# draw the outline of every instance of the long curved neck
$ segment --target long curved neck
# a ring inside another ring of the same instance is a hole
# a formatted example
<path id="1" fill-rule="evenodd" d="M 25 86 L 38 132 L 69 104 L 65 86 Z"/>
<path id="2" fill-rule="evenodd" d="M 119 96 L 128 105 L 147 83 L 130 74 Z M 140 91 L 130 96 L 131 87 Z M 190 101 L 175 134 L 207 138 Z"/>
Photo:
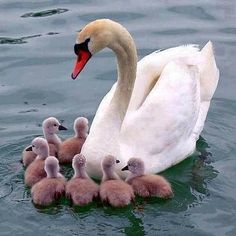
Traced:
<path id="1" fill-rule="evenodd" d="M 118 24 L 117 27 L 114 27 L 113 34 L 114 38 L 108 46 L 110 48 L 114 51 L 117 57 L 118 75 L 117 86 L 113 98 L 111 102 L 112 106 L 119 111 L 120 117 L 122 121 L 124 117 L 128 107 L 134 84 L 136 78 L 137 58 L 137 54 L 135 44 L 133 39 L 127 30 Z"/>

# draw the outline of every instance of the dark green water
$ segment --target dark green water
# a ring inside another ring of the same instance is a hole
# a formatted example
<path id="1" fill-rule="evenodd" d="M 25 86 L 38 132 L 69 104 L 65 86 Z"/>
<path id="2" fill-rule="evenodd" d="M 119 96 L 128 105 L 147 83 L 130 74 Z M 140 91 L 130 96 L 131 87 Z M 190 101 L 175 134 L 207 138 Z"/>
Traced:
<path id="1" fill-rule="evenodd" d="M 0 0 L 0 235 L 134 235 L 236 235 L 236 192 L 235 188 L 236 152 L 235 130 L 236 124 L 236 82 L 235 78 L 236 44 L 236 4 L 235 0 L 219 1 L 173 1 L 169 0 L 149 1 L 101 1 L 52 0 L 36 1 Z M 134 37 L 140 58 L 154 50 L 189 43 L 205 44 L 210 38 L 215 45 L 216 59 L 221 72 L 220 81 L 209 111 L 202 137 L 198 142 L 196 154 L 163 173 L 172 183 L 175 194 L 173 200 L 163 201 L 155 199 L 145 200 L 139 199 L 136 204 L 124 209 L 114 209 L 97 202 L 85 208 L 74 208 L 64 201 L 58 206 L 39 210 L 32 204 L 29 192 L 24 186 L 23 179 L 24 171 L 19 161 L 22 149 L 36 136 L 41 134 L 41 122 L 45 117 L 55 116 L 71 129 L 61 134 L 62 139 L 72 135 L 72 122 L 78 116 L 87 116 L 91 122 L 100 100 L 104 96 L 116 79 L 116 62 L 113 54 L 107 50 L 95 55 L 77 81 L 71 81 L 70 75 L 75 59 L 73 49 L 76 31 L 95 18 L 111 18 L 125 25 Z"/>

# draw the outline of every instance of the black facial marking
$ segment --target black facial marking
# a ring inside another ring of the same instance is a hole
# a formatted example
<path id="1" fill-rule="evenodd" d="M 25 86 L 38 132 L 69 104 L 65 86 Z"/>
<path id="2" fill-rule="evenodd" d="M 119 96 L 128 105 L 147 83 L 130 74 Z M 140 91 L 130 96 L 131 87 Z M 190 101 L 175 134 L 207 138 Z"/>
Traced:
<path id="1" fill-rule="evenodd" d="M 86 39 L 83 43 L 77 44 L 74 45 L 74 51 L 76 55 L 78 55 L 80 50 L 89 51 L 88 46 L 88 44 L 90 40 L 90 38 Z"/>

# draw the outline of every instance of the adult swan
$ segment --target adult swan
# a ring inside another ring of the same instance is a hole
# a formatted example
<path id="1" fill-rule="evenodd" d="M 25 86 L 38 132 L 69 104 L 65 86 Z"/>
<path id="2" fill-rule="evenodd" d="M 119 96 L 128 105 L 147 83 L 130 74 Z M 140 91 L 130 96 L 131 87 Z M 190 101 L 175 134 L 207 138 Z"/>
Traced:
<path id="1" fill-rule="evenodd" d="M 72 79 L 76 78 L 92 55 L 106 47 L 112 49 L 117 56 L 118 70 L 118 80 L 103 99 L 97 111 L 88 136 L 81 151 L 87 159 L 87 170 L 90 175 L 96 178 L 100 178 L 102 174 L 101 169 L 101 159 L 108 154 L 112 154 L 121 161 L 116 170 L 120 176 L 126 174 L 119 170 L 127 164 L 128 159 L 132 157 L 140 157 L 145 163 L 147 173 L 156 173 L 178 163 L 194 152 L 197 140 L 203 128 L 211 100 L 217 85 L 219 77 L 219 72 L 216 65 L 213 52 L 212 43 L 208 42 L 201 51 L 194 45 L 186 45 L 152 53 L 137 63 L 137 54 L 135 44 L 129 32 L 118 23 L 107 19 L 101 19 L 92 22 L 87 25 L 78 33 L 74 50 L 78 57 L 72 73 Z"/>

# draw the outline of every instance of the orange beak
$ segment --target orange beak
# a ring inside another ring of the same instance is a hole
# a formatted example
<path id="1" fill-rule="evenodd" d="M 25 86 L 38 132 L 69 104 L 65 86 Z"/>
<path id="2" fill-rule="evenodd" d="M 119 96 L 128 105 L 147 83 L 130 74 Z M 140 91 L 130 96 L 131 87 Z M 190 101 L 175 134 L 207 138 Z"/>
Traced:
<path id="1" fill-rule="evenodd" d="M 76 79 L 76 78 L 82 70 L 88 61 L 91 57 L 92 56 L 90 52 L 86 50 L 82 50 L 82 49 L 77 52 L 77 54 L 78 56 L 75 64 L 74 67 L 73 71 L 71 75 L 72 79 Z"/>

